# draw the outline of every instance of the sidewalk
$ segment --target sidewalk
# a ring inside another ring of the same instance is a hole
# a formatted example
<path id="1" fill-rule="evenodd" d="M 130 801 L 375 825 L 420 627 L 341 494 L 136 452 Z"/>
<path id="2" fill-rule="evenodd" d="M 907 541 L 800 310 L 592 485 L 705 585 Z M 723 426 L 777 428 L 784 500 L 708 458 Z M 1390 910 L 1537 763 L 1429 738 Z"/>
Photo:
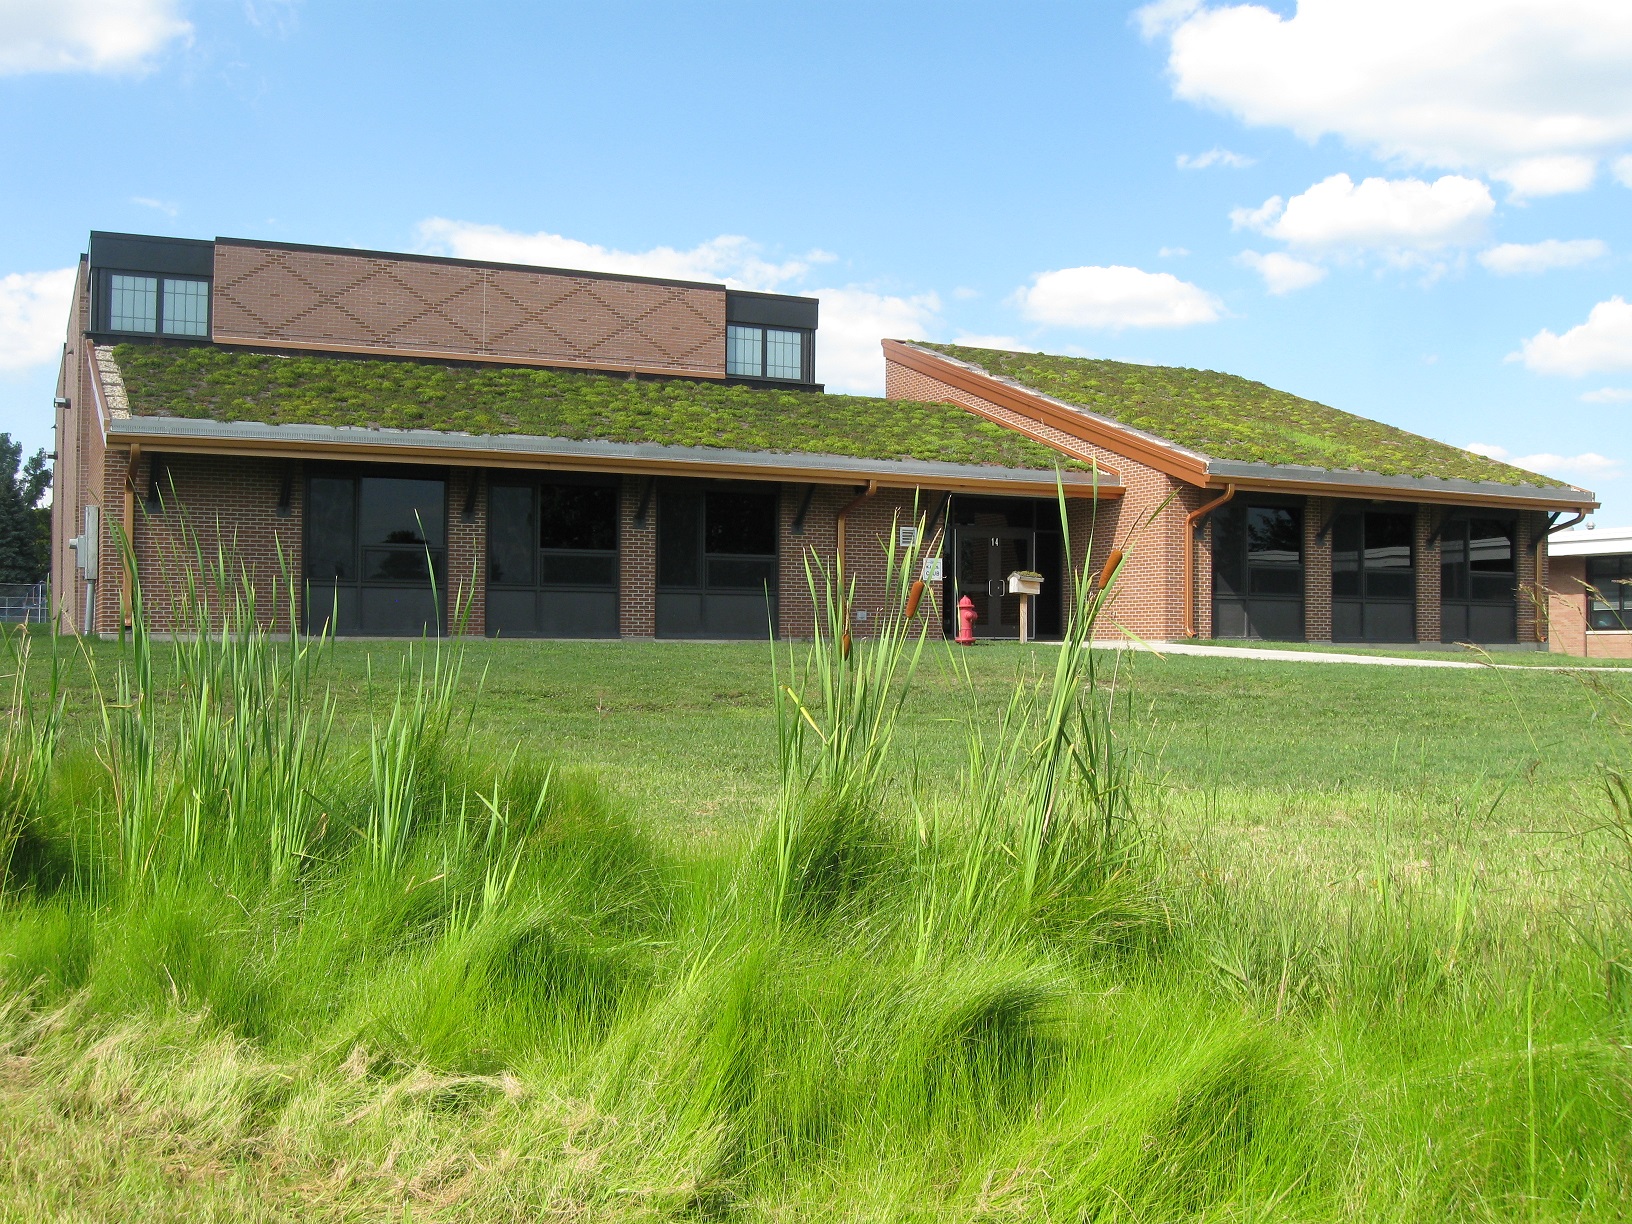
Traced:
<path id="1" fill-rule="evenodd" d="M 1268 648 L 1210 646 L 1187 642 L 1153 641 L 1142 643 L 1124 641 L 1093 641 L 1092 646 L 1099 649 L 1128 650 L 1158 654 L 1247 659 L 1291 663 L 1349 664 L 1466 670 L 1495 669 L 1522 671 L 1623 671 L 1632 669 L 1596 668 L 1589 665 L 1532 665 L 1493 663 L 1458 660 L 1350 654 L 1338 652 L 1283 650 Z"/>

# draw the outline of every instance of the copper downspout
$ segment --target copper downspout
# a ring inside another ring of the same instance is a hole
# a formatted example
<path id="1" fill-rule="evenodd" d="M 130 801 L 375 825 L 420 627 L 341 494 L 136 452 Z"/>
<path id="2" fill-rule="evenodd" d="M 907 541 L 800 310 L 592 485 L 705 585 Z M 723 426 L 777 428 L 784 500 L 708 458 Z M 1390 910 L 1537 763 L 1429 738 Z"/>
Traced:
<path id="1" fill-rule="evenodd" d="M 1197 638 L 1195 619 L 1195 526 L 1203 517 L 1232 499 L 1237 491 L 1233 483 L 1226 486 L 1225 492 L 1214 500 L 1187 514 L 1185 519 L 1183 563 L 1184 637 Z"/>
<path id="2" fill-rule="evenodd" d="M 1539 643 L 1546 642 L 1550 609 L 1547 604 L 1548 594 L 1542 580 L 1547 539 L 1551 535 L 1578 525 L 1586 516 L 1586 511 L 1578 510 L 1575 517 L 1546 528 L 1538 537 L 1534 547 L 1534 561 L 1536 616 L 1534 620 L 1534 638 Z"/>

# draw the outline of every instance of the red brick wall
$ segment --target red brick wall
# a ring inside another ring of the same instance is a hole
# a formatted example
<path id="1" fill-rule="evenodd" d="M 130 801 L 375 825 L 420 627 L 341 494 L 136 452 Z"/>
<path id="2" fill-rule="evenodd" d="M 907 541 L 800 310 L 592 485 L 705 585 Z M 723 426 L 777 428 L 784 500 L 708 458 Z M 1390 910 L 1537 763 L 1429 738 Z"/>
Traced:
<path id="1" fill-rule="evenodd" d="M 1587 658 L 1632 659 L 1632 630 L 1588 630 L 1587 624 L 1586 557 L 1547 557 L 1549 633 L 1548 642 L 1551 652 Z"/>
<path id="2" fill-rule="evenodd" d="M 620 636 L 628 638 L 652 638 L 655 634 L 655 612 L 657 496 L 655 485 L 646 477 L 624 476 L 620 501 L 620 583 L 619 608 Z M 635 521 L 643 499 L 646 498 L 646 514 L 643 524 Z"/>
<path id="3" fill-rule="evenodd" d="M 1442 640 L 1441 566 L 1442 552 L 1437 532 L 1447 513 L 1446 509 L 1427 504 L 1418 504 L 1414 524 L 1414 561 L 1416 608 L 1416 638 L 1419 643 L 1436 643 Z"/>
<path id="4" fill-rule="evenodd" d="M 224 244 L 216 245 L 212 331 L 216 337 L 274 345 L 311 346 L 424 354 L 455 354 L 532 363 L 722 376 L 725 371 L 725 294 L 723 289 L 652 284 L 555 273 L 472 267 L 369 255 Z"/>
<path id="5" fill-rule="evenodd" d="M 1313 642 L 1330 642 L 1332 638 L 1333 610 L 1332 601 L 1332 536 L 1328 524 L 1336 504 L 1331 498 L 1310 497 L 1305 500 L 1304 517 L 1304 620 L 1306 640 Z"/>
<path id="6" fill-rule="evenodd" d="M 188 626 L 186 598 L 190 578 L 206 590 L 213 585 L 213 573 L 223 570 L 233 579 L 245 574 L 254 590 L 260 622 L 285 631 L 289 624 L 289 582 L 299 584 L 302 571 L 302 481 L 299 463 L 266 459 L 143 453 L 136 466 L 133 542 L 148 625 L 156 631 L 171 631 Z M 103 498 L 107 509 L 97 602 L 99 631 L 112 632 L 120 628 L 123 570 L 114 528 L 123 526 L 126 450 L 109 452 Z M 161 462 L 161 501 L 158 509 L 150 509 L 148 495 L 156 458 Z M 288 514 L 280 516 L 277 508 L 287 479 L 289 492 Z M 218 606 L 213 595 L 208 598 L 214 624 Z"/>
<path id="7" fill-rule="evenodd" d="M 484 636 L 487 550 L 487 496 L 485 471 L 473 468 L 452 468 L 449 473 L 447 492 L 448 545 L 447 565 L 449 633 L 457 633 L 461 627 L 455 617 L 463 616 L 463 632 L 470 636 Z"/>

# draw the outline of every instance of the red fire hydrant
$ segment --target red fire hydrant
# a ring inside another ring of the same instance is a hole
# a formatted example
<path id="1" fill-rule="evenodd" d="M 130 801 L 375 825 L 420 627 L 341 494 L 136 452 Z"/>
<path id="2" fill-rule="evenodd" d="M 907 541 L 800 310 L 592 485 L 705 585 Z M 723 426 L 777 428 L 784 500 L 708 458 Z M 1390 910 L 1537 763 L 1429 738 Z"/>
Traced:
<path id="1" fill-rule="evenodd" d="M 974 603 L 968 595 L 964 595 L 960 600 L 958 606 L 959 629 L 955 639 L 956 644 L 967 645 L 973 645 L 975 641 L 973 628 L 977 615 Z"/>

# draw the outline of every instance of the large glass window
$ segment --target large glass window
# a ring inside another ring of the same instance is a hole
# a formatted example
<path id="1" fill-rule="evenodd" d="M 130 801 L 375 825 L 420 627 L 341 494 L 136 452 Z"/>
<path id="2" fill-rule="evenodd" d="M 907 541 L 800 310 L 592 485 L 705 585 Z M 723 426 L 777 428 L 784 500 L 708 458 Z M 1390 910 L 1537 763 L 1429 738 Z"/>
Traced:
<path id="1" fill-rule="evenodd" d="M 804 378 L 805 335 L 802 331 L 733 324 L 727 326 L 727 374 L 801 382 Z"/>
<path id="2" fill-rule="evenodd" d="M 203 337 L 209 335 L 209 281 L 166 278 L 164 282 L 163 307 L 163 330 L 165 334 Z"/>
<path id="3" fill-rule="evenodd" d="M 1252 595 L 1302 596 L 1302 566 L 1301 517 L 1287 507 L 1254 507 L 1247 509 L 1247 545 L 1248 593 Z"/>
<path id="4" fill-rule="evenodd" d="M 109 326 L 113 331 L 150 332 L 156 331 L 158 288 L 157 277 L 113 275 L 110 280 Z"/>
<path id="5" fill-rule="evenodd" d="M 308 582 L 306 623 L 309 631 L 326 623 L 339 634 L 416 635 L 441 632 L 446 591 L 446 480 L 423 477 L 420 470 L 398 476 L 366 475 L 324 465 L 307 478 L 305 512 L 305 565 Z"/>
<path id="6" fill-rule="evenodd" d="M 1412 599 L 1415 594 L 1413 559 L 1413 520 L 1410 514 L 1372 512 L 1339 514 L 1333 525 L 1333 594 L 1335 598 Z"/>
<path id="7" fill-rule="evenodd" d="M 656 631 L 659 637 L 761 638 L 776 625 L 777 587 L 778 493 L 773 489 L 676 481 L 659 483 L 657 498 L 657 570 Z"/>
<path id="8" fill-rule="evenodd" d="M 1586 579 L 1589 589 L 1589 626 L 1596 630 L 1618 630 L 1632 628 L 1632 555 L 1587 558 Z"/>
<path id="9" fill-rule="evenodd" d="M 1303 637 L 1303 603 L 1302 508 L 1291 504 L 1243 504 L 1239 502 L 1222 508 L 1212 516 L 1214 636 L 1221 637 L 1246 637 L 1295 640 Z"/>
<path id="10" fill-rule="evenodd" d="M 112 331 L 199 337 L 206 337 L 210 334 L 209 319 L 210 281 L 201 279 L 113 273 L 107 276 L 107 328 Z"/>
<path id="11" fill-rule="evenodd" d="M 1452 520 L 1445 525 L 1442 534 L 1442 598 L 1479 602 L 1501 602 L 1513 599 L 1516 591 L 1515 544 L 1515 522 L 1509 519 L 1470 518 Z"/>

